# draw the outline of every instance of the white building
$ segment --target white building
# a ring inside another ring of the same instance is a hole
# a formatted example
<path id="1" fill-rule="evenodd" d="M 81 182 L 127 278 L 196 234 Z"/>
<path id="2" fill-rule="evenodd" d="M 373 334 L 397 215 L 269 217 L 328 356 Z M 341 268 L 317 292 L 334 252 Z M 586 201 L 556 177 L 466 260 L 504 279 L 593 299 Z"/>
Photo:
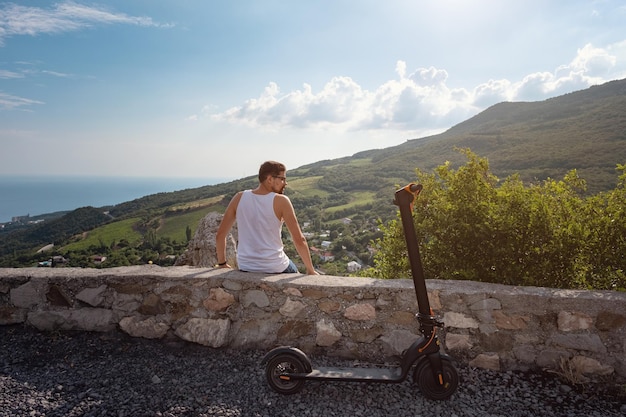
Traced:
<path id="1" fill-rule="evenodd" d="M 350 261 L 347 265 L 347 271 L 351 273 L 361 270 L 361 266 L 358 262 L 354 261 Z"/>

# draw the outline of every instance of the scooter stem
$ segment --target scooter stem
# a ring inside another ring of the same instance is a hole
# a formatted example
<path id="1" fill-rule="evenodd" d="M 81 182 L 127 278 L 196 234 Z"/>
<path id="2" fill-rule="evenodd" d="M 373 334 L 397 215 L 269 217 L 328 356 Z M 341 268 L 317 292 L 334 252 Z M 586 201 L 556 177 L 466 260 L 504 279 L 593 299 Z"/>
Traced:
<path id="1" fill-rule="evenodd" d="M 429 335 L 439 323 L 434 316 L 431 310 L 428 298 L 423 267 L 421 260 L 415 228 L 412 215 L 412 204 L 414 200 L 423 188 L 421 184 L 417 184 L 411 183 L 400 189 L 395 192 L 394 204 L 399 207 L 408 253 L 418 305 L 418 319 L 422 328 L 422 332 Z"/>

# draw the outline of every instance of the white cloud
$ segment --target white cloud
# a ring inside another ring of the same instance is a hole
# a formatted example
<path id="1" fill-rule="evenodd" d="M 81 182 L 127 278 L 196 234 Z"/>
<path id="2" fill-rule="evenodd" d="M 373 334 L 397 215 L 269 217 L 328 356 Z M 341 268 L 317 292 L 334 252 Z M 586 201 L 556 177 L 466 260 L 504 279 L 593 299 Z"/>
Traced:
<path id="1" fill-rule="evenodd" d="M 420 68 L 410 74 L 406 74 L 406 63 L 399 61 L 395 69 L 400 79 L 389 80 L 372 91 L 365 89 L 349 77 L 334 77 L 318 92 L 314 92 L 310 85 L 306 84 L 300 89 L 282 95 L 277 83 L 270 83 L 258 98 L 249 99 L 240 106 L 233 107 L 221 113 L 215 113 L 211 116 L 212 120 L 265 128 L 271 130 L 283 128 L 296 128 L 333 129 L 343 131 L 355 131 L 375 129 L 400 129 L 400 130 L 444 127 L 449 125 L 451 114 L 455 120 L 478 111 L 469 101 L 470 95 L 464 90 L 451 90 L 445 85 L 448 75 L 446 71 L 433 68 Z"/>
<path id="2" fill-rule="evenodd" d="M 53 76 L 61 78 L 68 78 L 75 77 L 71 74 L 58 72 L 57 71 L 45 70 L 40 71 L 44 74 Z"/>
<path id="3" fill-rule="evenodd" d="M 22 78 L 25 76 L 21 73 L 7 70 L 1 70 L 0 68 L 0 79 L 9 79 Z"/>
<path id="4" fill-rule="evenodd" d="M 599 48 L 589 44 L 577 50 L 577 54 L 570 63 L 560 66 L 552 73 L 546 72 L 531 74 L 527 76 L 520 82 L 513 86 L 514 93 L 510 97 L 514 100 L 539 100 L 564 94 L 569 92 L 583 89 L 609 81 L 626 77 L 626 40 L 603 48 Z"/>
<path id="5" fill-rule="evenodd" d="M 5 39 L 14 36 L 25 35 L 36 36 L 40 34 L 53 34 L 74 31 L 100 24 L 127 24 L 141 26 L 171 27 L 171 24 L 162 24 L 155 22 L 150 17 L 132 16 L 121 13 L 112 13 L 103 8 L 86 6 L 70 1 L 56 3 L 50 8 L 29 7 L 11 3 L 5 3 L 0 10 L 0 46 L 4 45 Z"/>
<path id="6" fill-rule="evenodd" d="M 39 101 L 11 95 L 0 92 L 0 110 L 10 110 L 21 109 L 24 107 L 33 105 L 38 104 L 44 104 L 43 102 Z"/>
<path id="7" fill-rule="evenodd" d="M 448 87 L 449 72 L 434 67 L 420 68 L 408 74 L 406 62 L 398 61 L 395 70 L 398 78 L 387 81 L 374 90 L 365 89 L 349 77 L 334 77 L 316 93 L 307 83 L 301 89 L 282 94 L 277 83 L 270 83 L 259 97 L 250 99 L 221 113 L 215 112 L 209 117 L 213 120 L 272 130 L 291 128 L 329 129 L 346 132 L 385 129 L 400 131 L 419 131 L 444 129 L 471 117 L 487 107 L 503 101 L 533 101 L 542 100 L 609 81 L 626 77 L 626 40 L 600 49 L 589 44 L 579 49 L 572 61 L 557 68 L 554 72 L 542 71 L 529 74 L 519 80 L 490 80 L 475 87 L 470 91 L 463 88 L 453 89 Z"/>

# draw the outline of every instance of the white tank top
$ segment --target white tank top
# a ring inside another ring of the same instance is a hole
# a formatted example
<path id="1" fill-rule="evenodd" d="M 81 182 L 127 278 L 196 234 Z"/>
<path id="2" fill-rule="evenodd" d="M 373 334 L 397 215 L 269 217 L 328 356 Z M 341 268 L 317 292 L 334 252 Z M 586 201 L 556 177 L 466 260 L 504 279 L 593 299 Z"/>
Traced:
<path id="1" fill-rule="evenodd" d="M 238 233 L 237 260 L 239 269 L 247 272 L 281 273 L 289 266 L 289 259 L 284 252 L 281 231 L 283 222 L 276 217 L 273 206 L 274 198 L 276 194 L 272 192 L 265 195 L 254 194 L 250 189 L 243 192 L 237 208 L 236 218 Z"/>

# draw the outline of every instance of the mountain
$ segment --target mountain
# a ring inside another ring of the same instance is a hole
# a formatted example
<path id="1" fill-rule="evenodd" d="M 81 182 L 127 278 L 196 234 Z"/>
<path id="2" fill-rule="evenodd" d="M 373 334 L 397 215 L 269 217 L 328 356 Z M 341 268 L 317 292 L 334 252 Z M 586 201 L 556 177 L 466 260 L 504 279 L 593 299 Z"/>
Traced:
<path id="1" fill-rule="evenodd" d="M 415 167 L 428 172 L 449 160 L 453 166 L 465 163 L 465 158 L 456 148 L 469 148 L 475 153 L 488 159 L 492 172 L 501 179 L 516 173 L 528 183 L 549 178 L 561 179 L 568 170 L 576 169 L 580 177 L 586 180 L 590 195 L 615 188 L 618 173 L 615 169 L 617 164 L 626 164 L 626 80 L 617 80 L 540 102 L 505 102 L 497 104 L 440 134 L 407 141 L 397 146 L 360 152 L 348 157 L 322 161 L 288 170 L 289 184 L 288 191 L 301 222 L 325 223 L 356 216 L 387 219 L 395 215 L 395 207 L 390 204 L 394 187 L 415 180 Z M 199 213 L 189 218 L 191 212 L 222 211 L 232 195 L 239 190 L 256 186 L 256 175 L 227 183 L 147 196 L 107 208 L 111 217 L 105 219 L 90 212 L 84 225 L 75 219 L 85 217 L 85 210 L 70 213 L 54 221 L 8 233 L 0 233 L 0 258 L 22 248 L 33 248 L 46 242 L 62 242 L 102 223 L 136 218 L 135 231 L 158 227 L 157 233 L 163 233 L 169 221 L 172 229 L 190 227 L 195 228 Z"/>
<path id="2" fill-rule="evenodd" d="M 498 103 L 472 118 L 455 126 L 441 134 L 419 139 L 414 139 L 390 148 L 362 152 L 342 160 L 347 161 L 356 158 L 370 158 L 372 166 L 360 165 L 355 171 L 372 171 L 381 174 L 388 172 L 393 176 L 399 176 L 418 167 L 427 172 L 446 161 L 456 164 L 464 162 L 464 158 L 454 148 L 469 148 L 475 153 L 489 160 L 492 171 L 501 179 L 517 172 L 527 182 L 552 178 L 559 179 L 569 170 L 576 169 L 581 177 L 587 180 L 590 194 L 615 188 L 617 176 L 616 165 L 626 163 L 626 80 L 620 80 L 539 102 Z M 325 165 L 335 166 L 338 160 L 309 165 L 313 167 Z"/>

